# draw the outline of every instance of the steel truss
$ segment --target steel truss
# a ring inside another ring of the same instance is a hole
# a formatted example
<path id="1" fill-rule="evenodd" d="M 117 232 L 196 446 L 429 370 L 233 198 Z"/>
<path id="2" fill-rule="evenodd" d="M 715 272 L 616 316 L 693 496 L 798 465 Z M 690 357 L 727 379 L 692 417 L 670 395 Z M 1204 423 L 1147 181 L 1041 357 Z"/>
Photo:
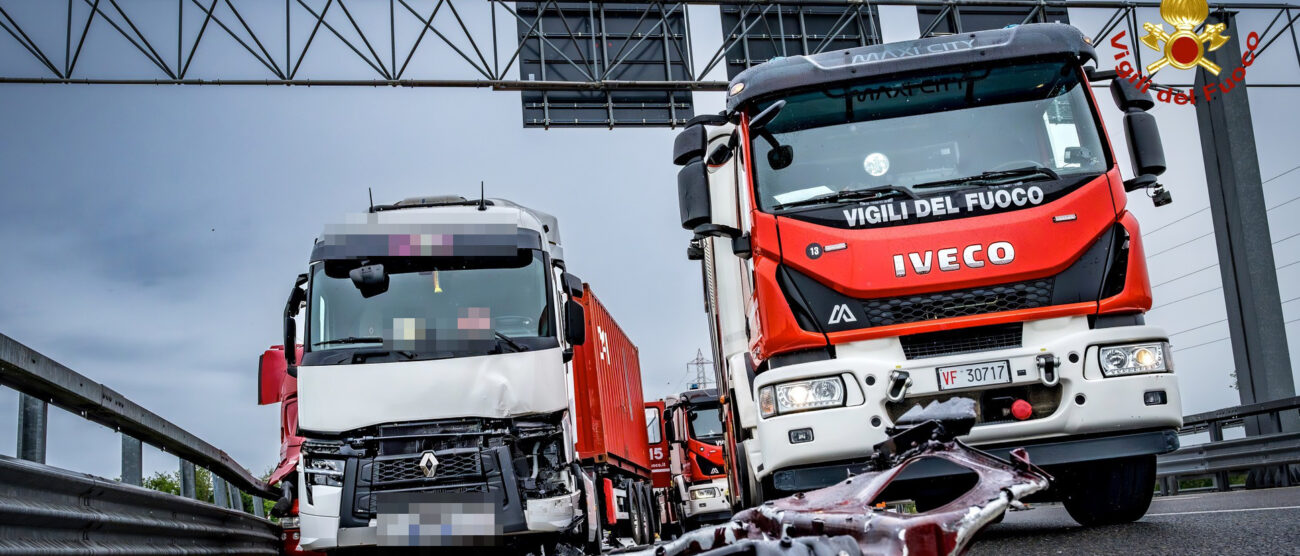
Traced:
<path id="1" fill-rule="evenodd" d="M 507 2 L 499 0 L 285 0 L 283 4 L 261 0 L 177 0 L 174 9 L 159 9 L 159 0 L 0 0 L 0 28 L 13 42 L 0 47 L 0 84 L 264 85 L 489 88 L 496 90 L 603 93 L 609 105 L 610 93 L 667 91 L 660 103 L 674 110 L 690 91 L 723 91 L 727 84 L 715 69 L 725 67 L 729 75 L 764 59 L 750 50 L 760 43 L 772 55 L 806 54 L 880 41 L 879 6 L 917 6 L 923 35 L 962 32 L 962 10 L 1024 14 L 1022 22 L 1043 21 L 1068 9 L 1075 13 L 1107 13 L 1105 23 L 1091 35 L 1101 41 L 1119 29 L 1127 29 L 1133 45 L 1140 34 L 1139 9 L 1150 13 L 1140 20 L 1156 19 L 1157 1 L 1075 0 L 762 0 L 719 0 L 563 2 Z M 1279 39 L 1288 38 L 1300 68 L 1300 45 L 1295 28 L 1300 6 L 1277 3 L 1212 4 L 1210 8 L 1270 19 L 1256 54 L 1267 52 Z M 716 43 L 719 29 L 691 28 L 687 6 L 718 6 L 723 10 L 722 43 L 706 57 L 692 51 L 692 43 Z M 609 10 L 634 15 L 632 27 L 611 30 L 596 22 Z M 662 75 L 626 71 L 654 49 L 660 49 L 654 62 L 665 66 Z M 830 31 L 817 32 L 803 25 L 808 14 L 828 17 Z M 1296 87 L 1298 83 L 1252 81 L 1251 86 Z M 523 79 L 523 66 L 540 66 L 547 70 Z M 681 117 L 650 123 L 676 125 Z"/>

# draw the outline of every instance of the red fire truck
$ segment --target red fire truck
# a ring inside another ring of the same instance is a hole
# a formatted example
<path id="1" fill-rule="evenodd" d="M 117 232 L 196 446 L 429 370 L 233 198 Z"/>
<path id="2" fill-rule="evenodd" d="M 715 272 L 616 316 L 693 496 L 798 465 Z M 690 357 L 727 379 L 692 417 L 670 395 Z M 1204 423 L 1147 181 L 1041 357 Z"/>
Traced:
<path id="1" fill-rule="evenodd" d="M 688 531 L 708 523 L 724 521 L 733 514 L 727 499 L 728 490 L 725 466 L 721 445 L 724 438 L 723 416 L 717 390 L 711 388 L 685 391 L 679 396 L 645 403 L 651 466 L 661 526 L 672 531 Z"/>
<path id="2" fill-rule="evenodd" d="M 702 261 L 716 372 L 725 403 L 731 499 L 740 506 L 836 483 L 860 470 L 895 422 L 914 406 L 959 397 L 975 400 L 979 418 L 965 441 L 999 455 L 1021 446 L 1057 479 L 1051 492 L 1078 522 L 1086 524 L 1132 521 L 1144 515 L 1152 498 L 1156 454 L 1175 450 L 1182 412 L 1166 331 L 1143 322 L 1153 302 L 1137 220 L 1127 207 L 1130 192 L 1144 192 L 1159 205 L 1170 200 L 1156 178 L 1166 167 L 1149 95 L 1127 81 L 1113 78 L 1110 91 L 1123 115 L 1134 177 L 1123 178 L 1092 93 L 1094 49 L 1077 29 L 1064 24 L 1036 24 L 772 60 L 741 73 L 731 81 L 724 113 L 695 118 L 675 143 L 682 226 L 695 233 L 687 255 Z M 966 482 L 962 470 L 916 464 L 900 480 L 921 509 L 942 503 Z"/>

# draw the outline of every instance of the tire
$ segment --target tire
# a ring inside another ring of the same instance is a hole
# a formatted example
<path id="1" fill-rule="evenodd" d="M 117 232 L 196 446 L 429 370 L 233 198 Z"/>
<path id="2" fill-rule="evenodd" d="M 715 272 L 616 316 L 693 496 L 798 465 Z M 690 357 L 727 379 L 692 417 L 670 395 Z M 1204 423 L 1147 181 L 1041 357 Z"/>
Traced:
<path id="1" fill-rule="evenodd" d="M 653 504 L 652 493 L 648 485 L 644 483 L 637 483 L 637 487 L 641 494 L 642 509 L 644 528 L 643 535 L 645 539 L 645 544 L 653 544 L 656 540 L 656 533 L 658 521 L 653 508 Z"/>
<path id="2" fill-rule="evenodd" d="M 1065 495 L 1062 503 L 1071 517 L 1081 525 L 1090 526 L 1132 522 L 1142 517 L 1147 512 L 1154 494 L 1156 458 L 1152 455 L 1080 464 L 1073 467 L 1066 473 L 1069 483 L 1064 485 Z"/>
<path id="3" fill-rule="evenodd" d="M 753 479 L 748 467 L 747 456 L 742 446 L 737 452 L 735 468 L 736 482 L 740 488 L 736 502 L 732 504 L 732 511 L 738 512 L 748 508 L 760 506 L 765 500 L 762 485 Z"/>
<path id="4" fill-rule="evenodd" d="M 628 496 L 628 507 L 630 531 L 633 541 L 638 545 L 643 545 L 647 543 L 644 537 L 645 527 L 645 520 L 643 512 L 642 496 L 640 490 L 636 482 L 630 482 L 625 485 Z"/>

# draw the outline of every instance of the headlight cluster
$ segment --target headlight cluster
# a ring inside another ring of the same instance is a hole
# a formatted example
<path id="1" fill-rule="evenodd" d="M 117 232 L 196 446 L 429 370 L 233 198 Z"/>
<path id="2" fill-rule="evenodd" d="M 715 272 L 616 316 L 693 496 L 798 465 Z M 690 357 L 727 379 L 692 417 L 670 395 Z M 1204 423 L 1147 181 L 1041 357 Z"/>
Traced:
<path id="1" fill-rule="evenodd" d="M 1170 345 L 1165 342 L 1148 343 L 1101 347 L 1099 351 L 1100 365 L 1103 375 L 1109 377 L 1148 373 L 1168 372 L 1174 370 L 1170 356 Z"/>
<path id="2" fill-rule="evenodd" d="M 762 387 L 759 391 L 759 406 L 763 417 L 831 407 L 843 406 L 845 402 L 845 388 L 843 380 L 837 377 L 786 382 Z"/>
<path id="3" fill-rule="evenodd" d="M 322 458 L 314 456 L 304 456 L 304 470 L 306 481 L 309 485 L 342 486 L 345 466 L 345 460 Z"/>
<path id="4" fill-rule="evenodd" d="M 690 491 L 691 500 L 698 500 L 721 497 L 721 490 L 713 486 L 708 488 L 703 488 Z"/>

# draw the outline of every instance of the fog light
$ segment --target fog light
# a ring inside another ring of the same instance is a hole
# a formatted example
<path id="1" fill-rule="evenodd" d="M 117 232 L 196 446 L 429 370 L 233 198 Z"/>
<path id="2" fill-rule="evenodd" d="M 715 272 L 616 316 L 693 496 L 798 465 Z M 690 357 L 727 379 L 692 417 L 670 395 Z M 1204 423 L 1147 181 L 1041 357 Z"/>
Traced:
<path id="1" fill-rule="evenodd" d="M 790 443 L 795 444 L 811 442 L 814 438 L 813 432 L 811 428 L 802 428 L 789 431 L 788 435 Z"/>
<path id="2" fill-rule="evenodd" d="M 1159 405 L 1165 405 L 1167 402 L 1167 396 L 1165 390 L 1159 390 L 1155 391 L 1148 391 L 1144 393 L 1144 402 L 1146 406 Z"/>

